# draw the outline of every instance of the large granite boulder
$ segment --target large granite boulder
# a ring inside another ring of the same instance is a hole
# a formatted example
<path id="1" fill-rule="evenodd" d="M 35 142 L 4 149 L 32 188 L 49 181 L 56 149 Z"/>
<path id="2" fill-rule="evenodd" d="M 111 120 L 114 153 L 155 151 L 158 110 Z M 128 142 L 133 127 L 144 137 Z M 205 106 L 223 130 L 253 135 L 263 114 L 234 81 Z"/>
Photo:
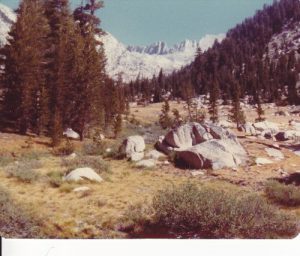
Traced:
<path id="1" fill-rule="evenodd" d="M 125 156 L 130 159 L 132 158 L 136 161 L 141 160 L 141 156 L 144 157 L 144 151 L 146 147 L 145 144 L 144 138 L 141 136 L 131 136 L 124 140 L 120 148 L 119 149 L 120 154 Z M 140 158 L 140 159 L 137 160 L 137 158 Z"/>
<path id="2" fill-rule="evenodd" d="M 216 170 L 224 168 L 234 168 L 246 162 L 247 154 L 243 147 L 238 143 L 233 140 L 228 139 L 220 140 L 212 139 L 214 140 L 207 141 L 192 147 L 188 149 L 177 152 L 176 157 L 176 161 L 178 165 L 192 169 L 211 169 Z"/>
<path id="3" fill-rule="evenodd" d="M 238 141 L 236 136 L 226 129 L 220 126 L 210 123 L 206 123 L 202 124 L 198 123 L 188 123 L 177 128 L 169 132 L 164 138 L 160 138 L 156 145 L 156 149 L 166 154 L 168 154 L 173 151 L 177 153 L 175 158 L 177 165 L 184 167 L 195 169 L 206 169 L 211 168 L 215 170 L 227 167 L 230 168 L 234 168 L 246 162 L 247 157 L 247 153 Z"/>

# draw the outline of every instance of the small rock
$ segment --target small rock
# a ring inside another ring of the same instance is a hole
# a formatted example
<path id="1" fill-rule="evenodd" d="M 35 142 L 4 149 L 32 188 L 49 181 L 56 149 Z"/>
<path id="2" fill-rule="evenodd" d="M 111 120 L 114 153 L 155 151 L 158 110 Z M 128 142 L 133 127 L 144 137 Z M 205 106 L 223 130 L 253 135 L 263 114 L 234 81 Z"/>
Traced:
<path id="1" fill-rule="evenodd" d="M 69 129 L 66 129 L 64 133 L 62 134 L 68 138 L 73 139 L 79 139 L 80 137 L 80 135 L 72 129 L 71 128 L 67 128 Z"/>
<path id="2" fill-rule="evenodd" d="M 166 160 L 166 161 L 163 162 L 163 165 L 167 166 L 170 165 L 170 162 Z"/>
<path id="3" fill-rule="evenodd" d="M 164 154 L 156 150 L 153 150 L 151 151 L 146 154 L 146 157 L 151 159 L 158 160 L 160 158 L 165 156 Z"/>
<path id="4" fill-rule="evenodd" d="M 106 153 L 111 153 L 112 151 L 112 149 L 111 148 L 107 148 L 106 151 Z"/>
<path id="5" fill-rule="evenodd" d="M 192 171 L 191 173 L 193 177 L 196 177 L 201 175 L 205 175 L 206 174 L 202 171 Z"/>
<path id="6" fill-rule="evenodd" d="M 152 168 L 156 166 L 156 162 L 154 160 L 150 159 L 146 160 L 142 160 L 136 163 L 136 167 L 148 168 Z"/>
<path id="7" fill-rule="evenodd" d="M 265 150 L 269 156 L 275 158 L 277 160 L 283 160 L 284 158 L 284 156 L 281 151 L 280 151 L 276 149 L 270 148 L 266 148 Z"/>
<path id="8" fill-rule="evenodd" d="M 130 160 L 134 162 L 137 162 L 143 159 L 144 157 L 144 152 L 139 152 L 141 153 L 138 152 L 136 153 L 132 153 L 131 156 Z"/>
<path id="9" fill-rule="evenodd" d="M 77 188 L 76 188 L 72 191 L 75 192 L 84 192 L 92 190 L 88 187 L 79 187 Z"/>
<path id="10" fill-rule="evenodd" d="M 79 168 L 72 171 L 66 176 L 62 179 L 65 181 L 73 181 L 77 182 L 80 181 L 89 180 L 98 182 L 102 182 L 103 180 L 94 170 L 88 167 L 84 168 Z"/>
<path id="11" fill-rule="evenodd" d="M 295 150 L 297 151 L 292 151 L 298 156 L 300 156 L 300 150 Z"/>
<path id="12" fill-rule="evenodd" d="M 257 158 L 255 161 L 257 165 L 260 165 L 271 164 L 274 163 L 270 160 L 265 158 Z"/>
<path id="13" fill-rule="evenodd" d="M 75 153 L 74 153 L 70 154 L 70 155 L 66 157 L 66 159 L 71 160 L 76 158 L 77 156 L 77 154 Z"/>

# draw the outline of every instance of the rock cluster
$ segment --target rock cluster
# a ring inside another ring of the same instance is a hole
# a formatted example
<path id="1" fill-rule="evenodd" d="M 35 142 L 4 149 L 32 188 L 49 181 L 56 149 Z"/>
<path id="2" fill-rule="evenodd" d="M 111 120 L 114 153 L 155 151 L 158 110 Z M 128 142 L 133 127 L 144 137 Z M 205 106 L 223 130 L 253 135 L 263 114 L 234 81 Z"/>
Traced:
<path id="1" fill-rule="evenodd" d="M 159 141 L 156 144 L 157 150 L 169 154 L 174 151 L 176 156 L 175 159 L 176 163 L 180 166 L 192 169 L 212 169 L 216 170 L 224 168 L 234 168 L 245 163 L 247 159 L 247 154 L 245 150 L 238 141 L 235 135 L 220 126 L 210 123 L 201 124 L 199 123 L 187 123 L 169 132 L 165 137 L 161 137 Z"/>

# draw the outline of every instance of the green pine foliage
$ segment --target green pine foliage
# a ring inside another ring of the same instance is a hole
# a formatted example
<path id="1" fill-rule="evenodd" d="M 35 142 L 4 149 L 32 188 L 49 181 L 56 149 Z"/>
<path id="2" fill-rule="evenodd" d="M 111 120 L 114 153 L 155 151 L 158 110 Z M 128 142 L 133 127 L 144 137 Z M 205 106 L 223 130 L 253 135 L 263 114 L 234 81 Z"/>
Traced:
<path id="1" fill-rule="evenodd" d="M 95 16 L 96 11 L 103 7 L 102 1 L 88 0 L 72 13 L 70 9 L 68 0 L 22 0 L 18 12 L 17 21 L 12 27 L 8 44 L 0 51 L 0 58 L 4 68 L 1 72 L 1 78 L 4 94 L 4 102 L 1 106 L 2 112 L 2 123 L 6 123 L 9 127 L 23 134 L 30 132 L 38 134 L 46 134 L 51 136 L 53 146 L 57 146 L 62 142 L 63 131 L 67 128 L 71 128 L 80 134 L 82 141 L 89 127 L 102 127 L 119 119 L 126 110 L 126 94 L 121 80 L 116 83 L 107 77 L 105 70 L 106 61 L 102 44 L 98 39 L 104 34 L 100 27 L 100 19 Z M 123 128 L 118 121 L 117 134 Z"/>
<path id="2" fill-rule="evenodd" d="M 232 102 L 232 108 L 231 115 L 230 117 L 232 121 L 236 123 L 237 127 L 237 128 L 244 124 L 245 124 L 246 120 L 245 116 L 240 104 L 240 89 L 239 85 L 235 83 L 234 86 Z"/>
<path id="3" fill-rule="evenodd" d="M 18 20 L 12 27 L 8 44 L 2 49 L 2 53 L 4 61 L 4 70 L 3 81 L 5 94 L 4 95 L 4 109 L 5 119 L 10 122 L 13 122 L 15 129 L 24 134 L 30 129 L 37 132 L 41 132 L 45 120 L 43 109 L 44 99 L 46 87 L 45 80 L 45 71 L 44 67 L 46 62 L 45 52 L 47 51 L 46 36 L 49 30 L 47 21 L 43 15 L 42 2 L 38 0 L 33 1 L 29 0 L 23 0 L 18 10 Z"/>
<path id="4" fill-rule="evenodd" d="M 173 121 L 170 115 L 170 107 L 169 102 L 166 98 L 162 107 L 161 114 L 159 119 L 159 123 L 160 125 L 163 129 L 167 129 L 173 126 Z"/>
<path id="5" fill-rule="evenodd" d="M 219 119 L 218 114 L 218 108 L 219 92 L 220 94 L 218 86 L 217 81 L 214 80 L 212 84 L 211 83 L 210 96 L 209 108 L 210 120 L 214 123 L 216 123 L 218 120 Z"/>

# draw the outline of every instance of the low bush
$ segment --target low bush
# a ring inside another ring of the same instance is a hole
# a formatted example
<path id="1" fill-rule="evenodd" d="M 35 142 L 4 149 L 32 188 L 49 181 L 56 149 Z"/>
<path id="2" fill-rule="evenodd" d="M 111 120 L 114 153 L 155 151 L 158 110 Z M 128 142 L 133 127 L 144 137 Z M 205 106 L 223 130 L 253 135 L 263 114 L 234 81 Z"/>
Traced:
<path id="1" fill-rule="evenodd" d="M 294 216 L 286 213 L 267 203 L 265 199 L 256 194 L 250 194 L 239 191 L 224 190 L 209 186 L 203 186 L 199 187 L 191 184 L 186 184 L 169 188 L 159 192 L 154 198 L 152 206 L 154 212 L 153 225 L 161 227 L 186 238 L 257 238 L 281 238 L 292 237 L 297 234 L 297 222 Z"/>
<path id="2" fill-rule="evenodd" d="M 143 232 L 145 227 L 151 223 L 151 218 L 153 214 L 153 208 L 148 204 L 145 202 L 141 203 L 139 203 L 135 205 L 130 205 L 126 211 L 125 210 L 124 216 L 121 220 L 121 222 L 118 227 L 118 231 L 137 233 Z"/>
<path id="3" fill-rule="evenodd" d="M 73 143 L 72 143 L 70 139 L 66 139 L 65 143 L 63 145 L 53 149 L 52 153 L 54 154 L 52 155 L 59 156 L 67 156 L 73 153 L 74 153 L 75 149 L 75 147 Z"/>
<path id="4" fill-rule="evenodd" d="M 67 172 L 69 172 L 75 169 L 79 168 L 83 168 L 88 167 L 93 169 L 99 174 L 103 173 L 104 172 L 110 172 L 110 165 L 100 157 L 92 156 L 77 156 L 76 158 L 72 159 L 63 159 L 62 162 L 62 166 L 67 168 Z"/>
<path id="5" fill-rule="evenodd" d="M 54 188 L 59 188 L 63 183 L 63 173 L 59 172 L 51 172 L 47 174 L 49 184 Z"/>
<path id="6" fill-rule="evenodd" d="M 108 146 L 107 147 L 107 142 L 101 141 L 92 141 L 94 142 L 86 143 L 83 146 L 83 150 L 82 150 L 84 155 L 95 156 L 104 155 Z"/>
<path id="7" fill-rule="evenodd" d="M 40 177 L 39 173 L 35 170 L 41 168 L 42 166 L 41 162 L 38 160 L 30 160 L 32 161 L 20 162 L 16 162 L 6 167 L 5 171 L 6 171 L 8 177 L 14 177 L 23 182 L 27 183 L 31 183 L 38 180 Z"/>
<path id="8" fill-rule="evenodd" d="M 284 184 L 277 181 L 270 181 L 266 184 L 265 188 L 265 192 L 267 197 L 273 201 L 279 204 L 286 206 L 300 206 L 300 187 L 291 184 L 289 185 Z"/>
<path id="9" fill-rule="evenodd" d="M 14 157 L 10 155 L 0 155 L 0 167 L 4 167 L 15 161 Z"/>

